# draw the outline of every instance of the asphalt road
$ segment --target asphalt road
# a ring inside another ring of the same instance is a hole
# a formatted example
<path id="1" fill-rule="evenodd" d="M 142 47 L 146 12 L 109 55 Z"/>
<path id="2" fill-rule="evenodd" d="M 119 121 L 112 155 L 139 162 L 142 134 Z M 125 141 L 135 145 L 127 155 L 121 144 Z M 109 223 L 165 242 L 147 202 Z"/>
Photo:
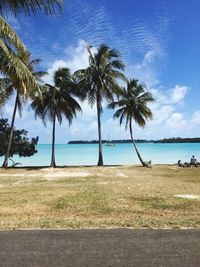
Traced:
<path id="1" fill-rule="evenodd" d="M 0 266 L 5 267 L 24 267 L 22 266 L 33 267 L 70 266 L 74 267 L 79 266 L 104 266 L 122 266 L 126 267 L 131 266 L 143 267 L 160 266 L 173 267 L 177 266 L 186 267 L 200 267 L 200 230 L 143 230 L 117 229 L 115 230 L 48 230 L 8 231 L 0 231 Z"/>

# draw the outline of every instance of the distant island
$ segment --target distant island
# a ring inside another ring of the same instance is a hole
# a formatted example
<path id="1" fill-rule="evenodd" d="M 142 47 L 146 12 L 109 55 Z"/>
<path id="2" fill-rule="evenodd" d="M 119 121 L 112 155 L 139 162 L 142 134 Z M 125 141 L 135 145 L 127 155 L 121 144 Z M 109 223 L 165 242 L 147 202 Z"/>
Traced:
<path id="1" fill-rule="evenodd" d="M 184 138 L 176 137 L 178 138 L 173 137 L 175 138 L 166 138 L 158 140 L 152 140 L 138 139 L 134 140 L 138 143 L 200 143 L 200 139 L 199 137 L 191 138 Z M 82 140 L 79 140 L 75 141 L 69 141 L 68 144 L 98 144 L 98 140 L 92 140 L 88 141 Z M 129 139 L 121 139 L 119 140 L 102 140 L 102 142 L 103 144 L 108 143 L 115 143 L 113 144 L 120 143 L 131 143 L 133 142 Z"/>

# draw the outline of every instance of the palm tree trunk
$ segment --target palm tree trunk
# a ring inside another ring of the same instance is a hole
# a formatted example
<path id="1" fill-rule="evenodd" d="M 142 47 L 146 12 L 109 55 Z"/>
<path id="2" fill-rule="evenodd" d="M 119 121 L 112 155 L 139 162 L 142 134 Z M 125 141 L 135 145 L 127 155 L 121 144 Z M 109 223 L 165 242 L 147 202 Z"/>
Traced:
<path id="1" fill-rule="evenodd" d="M 101 118 L 100 120 L 101 112 L 101 107 L 100 98 L 97 92 L 97 112 L 98 126 L 98 130 L 99 146 L 99 157 L 97 165 L 99 166 L 103 166 L 103 161 L 102 146 L 101 128 Z"/>
<path id="2" fill-rule="evenodd" d="M 135 140 L 134 141 L 132 131 L 132 127 L 131 118 L 130 121 L 130 125 L 129 123 L 130 131 L 131 139 L 133 143 L 135 149 L 138 157 L 142 165 L 142 166 L 146 167 L 150 167 L 149 166 L 146 162 L 144 162 L 138 150 Z"/>
<path id="3" fill-rule="evenodd" d="M 11 129 L 9 137 L 8 145 L 4 160 L 2 167 L 5 168 L 9 167 L 8 166 L 8 160 L 10 155 L 10 151 L 12 143 L 13 136 L 14 126 L 15 118 L 16 116 L 17 106 L 19 98 L 18 92 L 17 91 L 16 100 L 15 98 L 15 103 L 13 112 L 11 125 Z"/>
<path id="4" fill-rule="evenodd" d="M 52 149 L 51 162 L 50 167 L 56 167 L 55 158 L 55 129 L 56 117 L 56 113 L 54 113 L 53 124 L 52 139 Z"/>

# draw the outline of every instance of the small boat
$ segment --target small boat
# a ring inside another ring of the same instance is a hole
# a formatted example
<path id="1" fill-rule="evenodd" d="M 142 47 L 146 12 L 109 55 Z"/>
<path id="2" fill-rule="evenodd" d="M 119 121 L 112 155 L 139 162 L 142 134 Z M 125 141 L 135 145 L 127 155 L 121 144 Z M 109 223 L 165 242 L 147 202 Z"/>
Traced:
<path id="1" fill-rule="evenodd" d="M 111 143 L 105 143 L 106 146 L 115 146 L 115 144 L 110 142 Z"/>

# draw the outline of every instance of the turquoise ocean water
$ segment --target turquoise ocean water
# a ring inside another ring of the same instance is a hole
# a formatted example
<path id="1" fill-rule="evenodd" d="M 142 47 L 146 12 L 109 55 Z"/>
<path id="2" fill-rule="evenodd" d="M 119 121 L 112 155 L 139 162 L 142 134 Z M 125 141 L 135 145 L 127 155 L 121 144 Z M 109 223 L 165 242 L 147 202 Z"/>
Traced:
<path id="1" fill-rule="evenodd" d="M 176 163 L 180 159 L 183 161 L 190 161 L 191 156 L 194 155 L 196 156 L 198 161 L 200 161 L 200 143 L 164 144 L 145 143 L 141 143 L 137 145 L 144 160 L 147 161 L 152 160 L 152 164 L 157 164 Z M 79 145 L 57 144 L 55 147 L 55 153 L 56 161 L 57 165 L 94 165 L 97 163 L 98 155 L 98 144 L 83 144 Z M 109 146 L 103 145 L 103 152 L 104 164 L 108 165 L 117 164 L 137 164 L 140 162 L 138 160 L 132 144 L 117 144 L 114 146 Z M 37 146 L 38 153 L 33 156 L 28 158 L 24 158 L 14 157 L 15 162 L 20 162 L 24 166 L 47 166 L 50 164 L 51 156 L 51 145 L 45 144 L 43 145 L 41 144 Z M 0 163 L 2 163 L 3 158 L 0 158 Z"/>

